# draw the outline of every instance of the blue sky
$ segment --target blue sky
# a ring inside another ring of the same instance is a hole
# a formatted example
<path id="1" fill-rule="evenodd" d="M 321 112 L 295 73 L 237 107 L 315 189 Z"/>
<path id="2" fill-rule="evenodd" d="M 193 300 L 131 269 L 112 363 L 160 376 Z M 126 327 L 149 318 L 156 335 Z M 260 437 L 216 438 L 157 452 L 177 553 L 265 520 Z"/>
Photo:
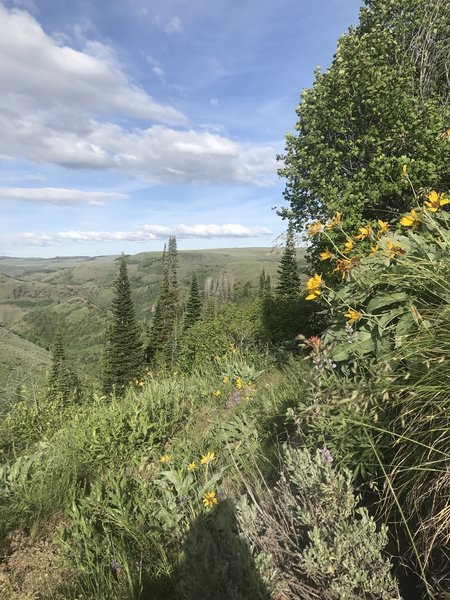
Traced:
<path id="1" fill-rule="evenodd" d="M 316 65 L 325 70 L 332 58 L 338 37 L 357 21 L 361 0 L 70 0 L 12 0 L 0 2 L 0 254 L 15 256 L 95 255 L 159 250 L 170 233 L 177 234 L 179 249 L 248 246 L 269 246 L 285 227 L 272 208 L 282 205 L 283 182 L 277 175 L 276 155 L 284 150 L 284 134 L 295 126 L 295 110 L 301 91 L 312 84 Z"/>

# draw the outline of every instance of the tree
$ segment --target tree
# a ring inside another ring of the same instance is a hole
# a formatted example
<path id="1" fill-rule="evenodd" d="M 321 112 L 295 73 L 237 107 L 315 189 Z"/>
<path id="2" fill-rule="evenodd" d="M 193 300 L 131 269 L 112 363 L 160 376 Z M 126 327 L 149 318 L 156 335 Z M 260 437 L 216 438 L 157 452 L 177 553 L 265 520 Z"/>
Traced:
<path id="1" fill-rule="evenodd" d="M 202 309 L 202 301 L 199 288 L 197 277 L 195 272 L 193 272 L 192 275 L 190 290 L 189 296 L 186 308 L 186 313 L 184 323 L 184 328 L 185 332 L 188 329 L 198 321 L 200 317 Z"/>
<path id="2" fill-rule="evenodd" d="M 52 361 L 51 370 L 49 378 L 49 382 L 48 397 L 61 401 L 64 403 L 71 401 L 79 401 L 81 396 L 81 384 L 77 375 L 67 364 L 61 328 L 59 326 L 56 331 L 54 344 L 52 352 Z"/>
<path id="3" fill-rule="evenodd" d="M 263 300 L 266 296 L 271 294 L 271 279 L 269 274 L 266 274 L 264 268 L 261 272 L 259 279 L 258 297 Z"/>
<path id="4" fill-rule="evenodd" d="M 162 259 L 163 263 L 163 279 L 152 322 L 149 335 L 149 339 L 146 350 L 146 360 L 150 363 L 157 361 L 158 358 L 162 359 L 167 364 L 174 364 L 177 350 L 178 330 L 179 296 L 177 277 L 178 256 L 176 238 L 170 235 L 167 250 L 165 246 Z"/>
<path id="5" fill-rule="evenodd" d="M 279 212 L 301 230 L 310 219 L 328 219 L 337 211 L 342 212 L 345 225 L 353 228 L 363 219 L 390 219 L 411 208 L 412 198 L 409 180 L 402 175 L 402 168 L 405 163 L 411 182 L 417 190 L 424 181 L 437 190 L 444 190 L 449 184 L 450 144 L 447 130 L 449 122 L 449 74 L 450 4 L 444 0 L 366 0 L 366 8 L 361 11 L 359 25 L 341 38 L 331 66 L 324 74 L 317 70 L 313 87 L 304 92 L 297 110 L 296 134 L 287 134 L 284 162 L 278 173 L 286 179 L 285 197 L 290 207 Z"/>
<path id="6" fill-rule="evenodd" d="M 137 324 L 134 305 L 132 301 L 125 256 L 122 255 L 119 261 L 119 269 L 114 288 L 114 296 L 111 307 L 112 315 L 112 321 L 107 334 L 107 340 L 105 348 L 104 391 L 109 394 L 113 389 L 118 393 L 122 393 L 133 379 L 139 376 L 143 361 L 141 334 Z"/>
<path id="7" fill-rule="evenodd" d="M 276 294 L 278 298 L 294 298 L 298 297 L 300 290 L 300 279 L 299 275 L 294 236 L 291 227 L 289 227 L 287 232 L 286 243 L 285 247 L 278 270 L 279 278 L 276 288 Z"/>

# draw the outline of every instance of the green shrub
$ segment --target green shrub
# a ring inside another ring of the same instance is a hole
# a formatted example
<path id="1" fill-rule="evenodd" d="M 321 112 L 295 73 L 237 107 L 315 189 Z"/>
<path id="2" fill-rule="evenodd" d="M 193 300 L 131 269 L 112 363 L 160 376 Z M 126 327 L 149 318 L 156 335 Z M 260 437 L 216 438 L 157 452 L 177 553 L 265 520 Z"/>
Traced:
<path id="1" fill-rule="evenodd" d="M 351 473 L 347 470 L 337 470 L 332 466 L 333 458 L 326 447 L 315 453 L 284 445 L 280 479 L 271 493 L 268 489 L 262 494 L 262 500 L 256 501 L 252 492 L 252 503 L 244 496 L 240 503 L 238 515 L 243 538 L 248 540 L 259 563 L 265 565 L 262 575 L 271 585 L 273 590 L 278 589 L 284 598 L 354 600 L 358 598 L 367 600 L 398 599 L 397 586 L 390 572 L 390 562 L 381 554 L 387 542 L 387 529 L 383 525 L 377 532 L 376 524 L 364 508 L 359 508 L 351 483 Z"/>

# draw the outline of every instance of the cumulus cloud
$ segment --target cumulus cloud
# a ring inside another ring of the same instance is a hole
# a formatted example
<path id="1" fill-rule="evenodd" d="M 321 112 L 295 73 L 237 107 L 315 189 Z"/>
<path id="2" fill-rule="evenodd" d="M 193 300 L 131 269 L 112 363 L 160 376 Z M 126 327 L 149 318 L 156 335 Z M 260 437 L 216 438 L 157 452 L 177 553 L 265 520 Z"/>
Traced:
<path id="1" fill-rule="evenodd" d="M 83 52 L 59 45 L 56 40 L 45 33 L 37 21 L 26 11 L 10 10 L 0 4 L 0 71 L 2 94 L 0 98 L 0 107 L 19 116 L 36 111 L 42 118 L 52 108 L 58 115 L 81 114 L 120 114 L 160 122 L 181 124 L 186 121 L 184 115 L 173 108 L 158 103 L 142 89 L 132 84 L 114 58 L 114 54 L 111 49 L 97 42 L 88 43 Z"/>
<path id="2" fill-rule="evenodd" d="M 0 4 L 0 149 L 2 159 L 19 157 L 38 163 L 50 163 L 72 168 L 116 170 L 156 184 L 201 182 L 210 183 L 254 183 L 265 185 L 274 182 L 276 168 L 273 148 L 232 140 L 223 133 L 214 133 L 187 126 L 187 118 L 175 108 L 156 102 L 146 91 L 130 82 L 111 49 L 95 41 L 86 44 L 82 52 L 62 44 L 45 33 L 35 18 L 25 11 L 11 10 Z M 117 117 L 122 117 L 147 121 L 144 125 L 121 120 L 117 125 Z M 182 27 L 173 18 L 172 28 Z M 164 76 L 161 72 L 155 71 L 155 75 Z"/>
<path id="3" fill-rule="evenodd" d="M 181 224 L 172 227 L 148 224 L 131 231 L 117 231 L 113 232 L 101 231 L 66 231 L 55 233 L 22 233 L 12 236 L 10 240 L 12 243 L 31 246 L 44 246 L 61 245 L 67 242 L 112 242 L 116 241 L 133 242 L 144 242 L 159 239 L 165 239 L 170 235 L 176 235 L 179 239 L 246 238 L 266 236 L 272 235 L 271 230 L 265 227 L 248 227 L 238 224 L 226 224 L 222 225 L 212 224 L 185 225 Z"/>
<path id="4" fill-rule="evenodd" d="M 129 197 L 123 193 L 100 192 L 87 192 L 82 190 L 61 188 L 43 187 L 41 188 L 0 188 L 0 199 L 11 200 L 16 200 L 40 204 L 67 205 L 86 204 L 104 204 L 110 201 L 127 199 Z"/>

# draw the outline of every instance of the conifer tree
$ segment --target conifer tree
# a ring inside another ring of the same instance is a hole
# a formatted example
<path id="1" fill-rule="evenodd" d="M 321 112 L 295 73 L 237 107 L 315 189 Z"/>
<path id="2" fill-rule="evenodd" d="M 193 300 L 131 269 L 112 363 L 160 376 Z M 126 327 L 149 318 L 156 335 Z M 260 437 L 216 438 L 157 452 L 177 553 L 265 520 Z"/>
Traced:
<path id="1" fill-rule="evenodd" d="M 159 354 L 163 356 L 165 361 L 171 364 L 174 362 L 176 353 L 178 320 L 179 300 L 179 294 L 177 276 L 178 256 L 176 238 L 175 236 L 170 236 L 167 248 L 164 249 L 163 258 L 163 279 L 159 296 L 156 305 L 149 336 L 149 341 L 146 350 L 146 358 L 147 362 L 154 362 Z"/>
<path id="2" fill-rule="evenodd" d="M 184 322 L 184 328 L 185 332 L 188 329 L 198 321 L 200 317 L 202 309 L 202 301 L 199 288 L 197 277 L 195 272 L 193 272 L 191 282 L 189 297 L 187 304 L 186 310 L 186 314 Z"/>
<path id="3" fill-rule="evenodd" d="M 111 307 L 112 313 L 112 322 L 108 331 L 105 352 L 104 383 L 104 392 L 109 393 L 114 389 L 119 393 L 123 392 L 130 382 L 139 375 L 142 367 L 143 357 L 141 335 L 137 324 L 134 306 L 132 299 L 125 258 L 123 254 L 119 261 L 119 271 L 115 281 L 114 296 Z"/>
<path id="4" fill-rule="evenodd" d="M 278 271 L 279 276 L 278 283 L 276 287 L 276 295 L 281 298 L 294 298 L 298 297 L 300 288 L 300 280 L 296 256 L 296 252 L 293 232 L 291 227 L 289 227 L 287 232 L 286 245 L 283 253 Z"/>
<path id="5" fill-rule="evenodd" d="M 259 280 L 258 298 L 263 299 L 271 294 L 271 279 L 269 273 L 266 274 L 264 268 L 260 275 Z"/>
<path id="6" fill-rule="evenodd" d="M 81 393 L 81 384 L 76 374 L 71 370 L 67 364 L 61 328 L 58 326 L 55 337 L 54 345 L 52 353 L 52 364 L 49 379 L 49 384 L 48 397 L 60 400 L 65 403 L 71 400 L 79 401 Z"/>

